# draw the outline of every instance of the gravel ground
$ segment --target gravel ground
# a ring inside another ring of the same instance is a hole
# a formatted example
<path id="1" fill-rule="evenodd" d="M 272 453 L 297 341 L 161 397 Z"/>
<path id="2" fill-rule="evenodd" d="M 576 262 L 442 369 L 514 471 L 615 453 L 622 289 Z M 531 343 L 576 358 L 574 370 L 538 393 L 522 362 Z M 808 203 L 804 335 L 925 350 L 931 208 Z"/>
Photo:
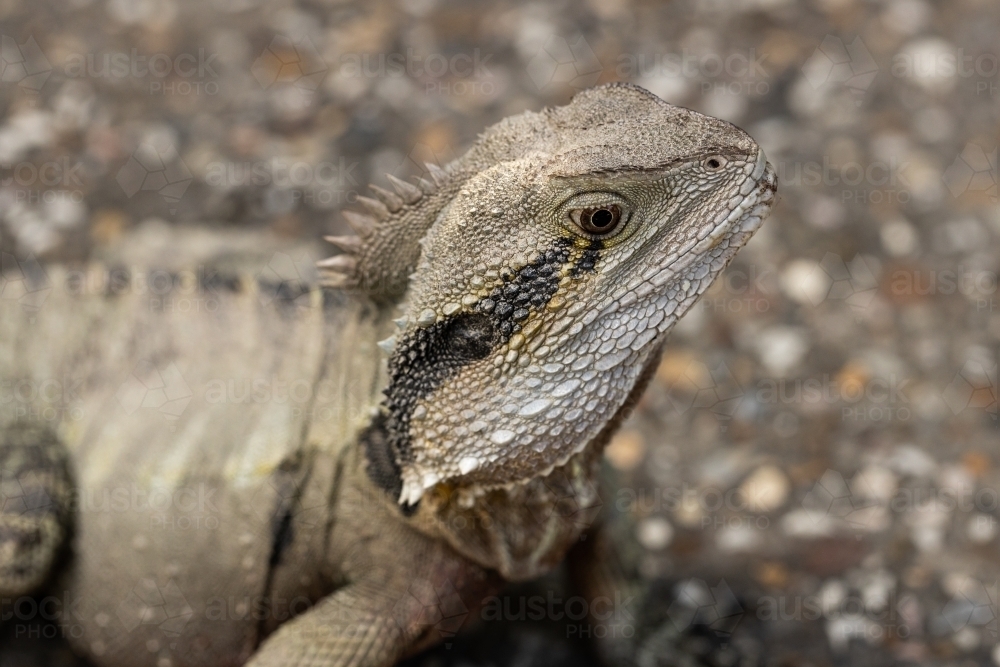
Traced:
<path id="1" fill-rule="evenodd" d="M 997 143 L 1000 132 L 1000 6 L 991 0 L 751 0 L 537 2 L 260 2 L 256 0 L 1 0 L 2 70 L 0 74 L 0 242 L 3 252 L 2 298 L 31 298 L 16 291 L 36 259 L 80 262 L 142 223 L 266 228 L 293 238 L 347 231 L 337 212 L 387 172 L 406 177 L 459 155 L 481 129 L 507 115 L 567 101 L 574 91 L 603 81 L 633 80 L 667 100 L 736 122 L 760 141 L 778 172 L 780 200 L 767 224 L 681 325 L 648 393 L 607 454 L 617 485 L 603 503 L 615 517 L 625 569 L 647 594 L 634 629 L 645 665 L 1000 665 L 998 626 L 1000 467 L 997 366 L 1000 355 L 1000 209 L 997 202 Z M 585 665 L 592 658 L 577 624 L 550 617 L 542 621 L 471 622 L 453 644 L 417 658 L 411 665 Z M 509 592 L 511 598 L 549 594 L 562 584 L 556 578 Z M 0 652 L 0 665 L 33 664 L 24 653 Z"/>

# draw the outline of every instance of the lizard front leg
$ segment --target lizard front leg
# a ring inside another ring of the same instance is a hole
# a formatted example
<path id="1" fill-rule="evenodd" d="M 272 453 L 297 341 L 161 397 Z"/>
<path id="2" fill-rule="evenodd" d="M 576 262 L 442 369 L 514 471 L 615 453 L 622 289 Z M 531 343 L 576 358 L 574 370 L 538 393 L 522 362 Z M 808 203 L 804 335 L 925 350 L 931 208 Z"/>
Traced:
<path id="1" fill-rule="evenodd" d="M 394 664 L 414 639 L 406 627 L 398 624 L 394 616 L 394 600 L 372 582 L 363 582 L 348 586 L 325 598 L 309 611 L 284 625 L 265 642 L 248 664 L 252 667 L 344 667 L 351 666 L 380 667 Z"/>
<path id="2" fill-rule="evenodd" d="M 283 625 L 265 641 L 249 663 L 249 667 L 389 667 L 405 656 L 454 635 L 487 595 L 494 593 L 502 585 L 497 575 L 467 561 L 442 544 L 428 541 L 424 548 L 414 548 L 406 542 L 390 551 L 362 549 L 353 566 L 366 568 L 361 577 L 320 601 L 306 613 Z"/>
<path id="3" fill-rule="evenodd" d="M 31 593 L 45 582 L 67 538 L 73 493 L 65 448 L 50 431 L 23 424 L 16 424 L 0 431 L 0 597 L 14 597 Z"/>

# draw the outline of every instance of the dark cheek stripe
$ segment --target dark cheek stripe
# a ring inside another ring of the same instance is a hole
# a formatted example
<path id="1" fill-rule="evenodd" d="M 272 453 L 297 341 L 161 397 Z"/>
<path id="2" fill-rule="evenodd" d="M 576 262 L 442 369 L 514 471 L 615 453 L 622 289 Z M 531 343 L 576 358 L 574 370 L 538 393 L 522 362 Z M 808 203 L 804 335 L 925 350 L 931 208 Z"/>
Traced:
<path id="1" fill-rule="evenodd" d="M 575 277 L 583 273 L 590 273 L 594 271 L 598 260 L 600 259 L 600 252 L 604 247 L 603 242 L 599 239 L 593 239 L 584 251 L 573 268 L 572 275 Z"/>
<path id="2" fill-rule="evenodd" d="M 503 275 L 503 283 L 472 307 L 471 312 L 463 312 L 437 322 L 429 327 L 414 330 L 401 340 L 389 362 L 389 383 L 384 393 L 383 412 L 373 420 L 361 437 L 368 463 L 368 474 L 374 483 L 397 499 L 402 489 L 401 467 L 413 458 L 409 427 L 413 411 L 420 400 L 428 396 L 465 366 L 488 356 L 520 330 L 533 309 L 542 309 L 552 298 L 558 289 L 561 268 L 569 261 L 574 240 L 563 237 L 549 250 L 521 269 Z M 581 254 L 570 275 L 593 271 L 601 247 L 600 242 L 594 242 Z M 402 507 L 405 514 L 413 513 L 415 507 Z"/>

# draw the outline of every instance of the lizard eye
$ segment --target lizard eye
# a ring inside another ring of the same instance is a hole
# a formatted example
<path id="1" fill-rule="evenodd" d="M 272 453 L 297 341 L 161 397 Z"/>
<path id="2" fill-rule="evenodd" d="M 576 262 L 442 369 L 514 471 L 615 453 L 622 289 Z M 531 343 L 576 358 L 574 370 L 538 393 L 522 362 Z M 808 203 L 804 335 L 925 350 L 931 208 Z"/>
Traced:
<path id="1" fill-rule="evenodd" d="M 704 160 L 703 164 L 708 171 L 716 172 L 720 170 L 728 164 L 728 160 L 724 156 L 714 155 Z"/>
<path id="2" fill-rule="evenodd" d="M 585 232 L 597 235 L 607 235 L 614 231 L 620 224 L 622 220 L 621 208 L 616 204 L 608 204 L 610 205 L 570 210 L 570 216 L 573 222 Z"/>

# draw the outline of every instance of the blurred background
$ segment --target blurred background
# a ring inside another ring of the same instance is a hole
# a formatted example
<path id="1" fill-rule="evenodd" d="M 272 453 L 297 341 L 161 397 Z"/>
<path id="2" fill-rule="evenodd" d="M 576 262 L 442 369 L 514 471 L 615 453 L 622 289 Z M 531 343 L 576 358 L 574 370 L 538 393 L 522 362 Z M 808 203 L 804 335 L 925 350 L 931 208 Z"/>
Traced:
<path id="1" fill-rule="evenodd" d="M 1000 133 L 1000 7 L 993 0 L 726 0 L 543 2 L 163 0 L 0 0 L 0 296 L 38 307 L 46 262 L 82 264 L 132 231 L 182 225 L 269 232 L 306 241 L 348 230 L 337 213 L 387 173 L 407 178 L 459 156 L 482 129 L 510 114 L 567 102 L 576 90 L 614 80 L 635 81 L 664 99 L 739 124 L 761 143 L 779 175 L 779 200 L 769 220 L 694 310 L 678 325 L 653 385 L 606 455 L 618 485 L 602 500 L 619 518 L 619 544 L 633 580 L 650 593 L 634 633 L 647 665 L 999 665 L 1000 455 L 997 402 L 1000 347 L 1000 214 L 996 147 Z M 509 618 L 502 624 L 472 623 L 473 637 L 416 659 L 420 665 L 586 664 L 578 629 Z"/>

